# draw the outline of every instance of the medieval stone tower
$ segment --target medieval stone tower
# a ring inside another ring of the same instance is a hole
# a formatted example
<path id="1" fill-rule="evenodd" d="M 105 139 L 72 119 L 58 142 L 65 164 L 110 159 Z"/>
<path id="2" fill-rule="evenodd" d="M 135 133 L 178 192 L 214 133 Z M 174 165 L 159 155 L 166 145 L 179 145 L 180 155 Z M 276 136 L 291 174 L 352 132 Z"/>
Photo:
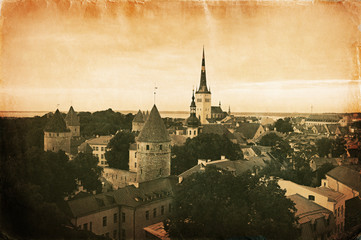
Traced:
<path id="1" fill-rule="evenodd" d="M 157 178 L 169 176 L 170 174 L 170 162 L 171 158 L 170 143 L 170 138 L 168 134 L 167 130 L 161 117 L 156 106 L 154 105 L 151 111 L 148 119 L 145 123 L 137 139 L 137 157 L 138 161 L 137 174 L 137 182 L 142 182 L 152 180 Z"/>
<path id="2" fill-rule="evenodd" d="M 80 137 L 80 122 L 79 118 L 74 110 L 72 106 L 71 106 L 69 110 L 67 116 L 66 114 L 65 120 L 67 128 L 71 131 L 72 137 Z"/>
<path id="3" fill-rule="evenodd" d="M 197 136 L 199 132 L 200 121 L 199 120 L 196 116 L 196 107 L 194 94 L 194 90 L 193 89 L 192 100 L 190 107 L 190 117 L 186 120 L 187 132 L 187 137 L 192 138 Z"/>
<path id="4" fill-rule="evenodd" d="M 61 114 L 58 109 L 57 109 L 55 113 L 52 117 L 48 122 L 44 130 L 44 151 L 50 151 L 57 152 L 61 150 L 65 151 L 66 153 L 70 153 L 71 143 L 71 139 L 72 135 L 71 131 L 67 128 L 65 121 L 61 115 Z"/>
<path id="5" fill-rule="evenodd" d="M 202 125 L 203 124 L 209 123 L 207 122 L 207 118 L 211 118 L 211 93 L 208 89 L 206 79 L 205 61 L 205 57 L 204 48 L 203 49 L 203 55 L 202 60 L 201 75 L 199 88 L 197 92 L 196 93 L 196 115 L 199 119 Z"/>
<path id="6" fill-rule="evenodd" d="M 135 132 L 139 132 L 141 131 L 143 127 L 145 122 L 144 117 L 141 111 L 139 110 L 137 114 L 135 116 L 132 122 L 132 131 Z"/>

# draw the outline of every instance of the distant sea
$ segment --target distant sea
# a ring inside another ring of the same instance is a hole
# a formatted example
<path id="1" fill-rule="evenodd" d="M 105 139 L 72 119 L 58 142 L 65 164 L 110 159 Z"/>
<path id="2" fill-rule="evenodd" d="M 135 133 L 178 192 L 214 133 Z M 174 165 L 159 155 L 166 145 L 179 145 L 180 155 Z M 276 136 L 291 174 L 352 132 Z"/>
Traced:
<path id="1" fill-rule="evenodd" d="M 269 117 L 275 119 L 287 117 L 307 117 L 311 114 L 309 113 L 275 113 L 269 112 L 271 113 L 263 112 L 232 112 L 232 115 L 239 116 L 255 116 L 260 118 L 265 117 Z M 50 112 L 51 111 L 0 111 L 0 117 L 19 118 L 33 117 L 38 116 L 42 116 Z M 185 119 L 189 116 L 189 112 L 187 111 L 161 111 L 160 113 L 163 118 L 167 117 L 174 118 L 181 118 Z M 116 111 L 125 114 L 131 113 L 135 115 L 137 111 L 133 111 L 129 110 L 130 111 Z"/>

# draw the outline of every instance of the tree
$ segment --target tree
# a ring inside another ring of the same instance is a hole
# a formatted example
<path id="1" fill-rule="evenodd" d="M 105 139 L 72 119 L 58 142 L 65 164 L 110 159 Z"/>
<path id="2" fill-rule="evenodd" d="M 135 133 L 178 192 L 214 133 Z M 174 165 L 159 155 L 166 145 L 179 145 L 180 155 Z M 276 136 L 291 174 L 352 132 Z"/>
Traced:
<path id="1" fill-rule="evenodd" d="M 95 191 L 100 192 L 102 188 L 102 185 L 100 179 L 102 171 L 102 168 L 98 166 L 98 159 L 91 154 L 90 153 L 86 154 L 82 153 L 79 153 L 71 163 L 76 178 L 81 181 L 82 186 L 89 192 Z"/>
<path id="2" fill-rule="evenodd" d="M 237 236 L 251 236 L 260 235 L 264 236 L 268 239 L 296 239 L 298 235 L 296 224 L 295 209 L 293 202 L 285 197 L 285 191 L 280 189 L 276 181 L 256 176 L 252 176 L 250 172 L 245 173 L 239 176 L 235 176 L 226 171 L 210 167 L 206 169 L 204 173 L 197 173 L 185 179 L 182 184 L 178 185 L 175 192 L 174 207 L 170 217 L 165 223 L 165 228 L 169 233 L 171 238 L 193 239 L 198 238 L 224 239 Z"/>
<path id="3" fill-rule="evenodd" d="M 317 151 L 320 157 L 326 157 L 331 153 L 332 147 L 332 140 L 327 138 L 322 138 L 316 141 L 316 143 Z"/>
<path id="4" fill-rule="evenodd" d="M 105 158 L 106 158 L 110 168 L 116 168 L 125 170 L 129 170 L 129 145 L 135 142 L 135 138 L 133 134 L 128 132 L 120 131 L 112 138 L 108 144 L 107 149 L 111 149 L 105 153 Z"/>
<path id="5" fill-rule="evenodd" d="M 271 152 L 272 156 L 276 158 L 276 159 L 280 161 L 280 163 L 288 162 L 288 158 L 290 157 L 293 152 L 293 151 L 290 145 L 286 141 L 282 140 L 283 141 L 277 141 L 275 145 L 273 147 L 272 145 Z"/>
<path id="6" fill-rule="evenodd" d="M 284 118 L 286 119 L 278 119 L 275 124 L 276 125 L 274 125 L 277 131 L 282 133 L 286 133 L 293 132 L 293 128 L 289 118 Z"/>
<path id="7" fill-rule="evenodd" d="M 264 135 L 259 142 L 260 145 L 265 146 L 274 146 L 278 143 L 276 142 L 282 141 L 282 138 L 277 135 L 276 133 L 272 132 L 271 133 Z"/>
<path id="8" fill-rule="evenodd" d="M 345 143 L 346 143 L 344 139 L 342 138 L 336 138 L 336 139 L 332 141 L 332 147 L 331 151 L 332 157 L 340 157 L 342 155 L 346 153 Z"/>
<path id="9" fill-rule="evenodd" d="M 231 160 L 238 160 L 243 159 L 243 154 L 240 148 L 237 144 L 231 142 L 226 136 L 222 136 L 215 134 L 199 134 L 198 136 L 192 139 L 188 138 L 183 146 L 174 146 L 172 149 L 172 157 L 171 170 L 172 174 L 179 174 L 189 169 L 197 164 L 198 159 L 202 159 L 219 160 L 223 156 Z"/>

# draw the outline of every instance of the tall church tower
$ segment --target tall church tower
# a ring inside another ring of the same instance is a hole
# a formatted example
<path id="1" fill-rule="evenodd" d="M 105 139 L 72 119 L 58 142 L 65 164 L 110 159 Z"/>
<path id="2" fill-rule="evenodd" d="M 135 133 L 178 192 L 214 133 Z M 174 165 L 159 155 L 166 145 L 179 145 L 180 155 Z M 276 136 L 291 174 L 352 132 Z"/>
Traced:
<path id="1" fill-rule="evenodd" d="M 205 61 L 205 57 L 204 48 L 203 49 L 203 55 L 202 60 L 201 75 L 199 88 L 197 92 L 196 93 L 196 115 L 199 119 L 202 125 L 208 123 L 207 118 L 211 118 L 211 93 L 208 89 L 206 79 Z"/>
<path id="2" fill-rule="evenodd" d="M 137 157 L 138 161 L 137 172 L 137 183 L 151 180 L 162 177 L 166 177 L 170 175 L 170 162 L 171 158 L 170 143 L 170 138 L 168 134 L 167 130 L 161 117 L 158 111 L 156 106 L 154 105 L 149 115 L 148 119 L 145 123 L 137 139 Z"/>
<path id="3" fill-rule="evenodd" d="M 194 94 L 194 90 L 193 89 L 192 100 L 190 107 L 190 117 L 186 120 L 187 132 L 187 137 L 192 138 L 197 136 L 199 132 L 199 128 L 200 124 L 199 120 L 196 116 L 196 107 Z"/>

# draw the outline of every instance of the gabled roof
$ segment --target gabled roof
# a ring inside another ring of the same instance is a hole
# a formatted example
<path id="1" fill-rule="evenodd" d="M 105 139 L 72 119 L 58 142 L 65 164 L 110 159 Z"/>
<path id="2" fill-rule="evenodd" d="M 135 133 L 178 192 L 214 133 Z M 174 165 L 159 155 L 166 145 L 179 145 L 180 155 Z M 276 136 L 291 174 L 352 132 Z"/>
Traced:
<path id="1" fill-rule="evenodd" d="M 338 166 L 327 173 L 326 175 L 335 179 L 349 187 L 354 189 L 360 192 L 361 194 L 361 173 L 350 168 L 343 166 Z"/>
<path id="2" fill-rule="evenodd" d="M 105 136 L 100 136 L 90 139 L 86 141 L 89 145 L 108 145 L 108 144 L 110 141 L 114 136 L 115 135 L 109 135 Z"/>
<path id="3" fill-rule="evenodd" d="M 74 110 L 72 106 L 71 106 L 65 118 L 65 119 L 67 126 L 80 126 L 80 123 L 79 118 Z"/>
<path id="4" fill-rule="evenodd" d="M 299 223 L 301 224 L 321 218 L 325 217 L 328 218 L 328 216 L 333 213 L 332 212 L 325 208 L 309 200 L 298 194 L 294 194 L 287 197 L 292 200 L 295 204 L 296 210 L 297 208 L 296 216 L 299 217 Z"/>
<path id="5" fill-rule="evenodd" d="M 243 136 L 247 139 L 253 139 L 258 130 L 261 125 L 257 123 L 239 123 L 239 127 L 236 128 L 235 132 L 238 132 L 243 134 Z"/>
<path id="6" fill-rule="evenodd" d="M 87 153 L 92 153 L 93 150 L 87 142 L 83 142 L 78 148 L 78 152 Z"/>
<path id="7" fill-rule="evenodd" d="M 211 106 L 211 111 L 212 115 L 214 113 L 223 113 L 223 111 L 220 106 Z"/>
<path id="8" fill-rule="evenodd" d="M 336 134 L 336 132 L 337 128 L 341 125 L 337 124 L 327 124 L 326 127 L 330 135 L 331 134 L 333 135 Z"/>
<path id="9" fill-rule="evenodd" d="M 120 206 L 124 206 L 136 207 L 141 205 L 148 204 L 153 201 L 156 201 L 160 199 L 169 197 L 173 195 L 173 188 L 177 182 L 177 178 L 172 176 L 165 178 L 161 178 L 145 182 L 139 183 L 138 187 L 131 185 L 111 192 L 99 194 L 72 200 L 67 201 L 67 212 L 73 217 L 78 217 L 88 215 L 100 211 Z"/>
<path id="10" fill-rule="evenodd" d="M 68 132 L 70 131 L 66 126 L 65 120 L 63 118 L 59 110 L 57 109 L 54 115 L 49 119 L 44 131 L 49 132 Z"/>
<path id="11" fill-rule="evenodd" d="M 142 142 L 169 142 L 170 140 L 170 136 L 169 138 L 168 132 L 156 106 L 157 105 L 154 105 L 150 113 L 149 118 L 146 122 L 138 137 L 137 141 Z"/>
<path id="12" fill-rule="evenodd" d="M 135 116 L 133 120 L 133 122 L 144 123 L 144 117 L 141 111 L 139 110 Z"/>
<path id="13" fill-rule="evenodd" d="M 226 135 L 227 138 L 230 139 L 236 139 L 236 138 L 225 126 L 218 124 L 205 124 L 202 129 L 202 133 L 206 134 L 210 134 L 211 133 L 216 134 L 221 136 Z"/>

